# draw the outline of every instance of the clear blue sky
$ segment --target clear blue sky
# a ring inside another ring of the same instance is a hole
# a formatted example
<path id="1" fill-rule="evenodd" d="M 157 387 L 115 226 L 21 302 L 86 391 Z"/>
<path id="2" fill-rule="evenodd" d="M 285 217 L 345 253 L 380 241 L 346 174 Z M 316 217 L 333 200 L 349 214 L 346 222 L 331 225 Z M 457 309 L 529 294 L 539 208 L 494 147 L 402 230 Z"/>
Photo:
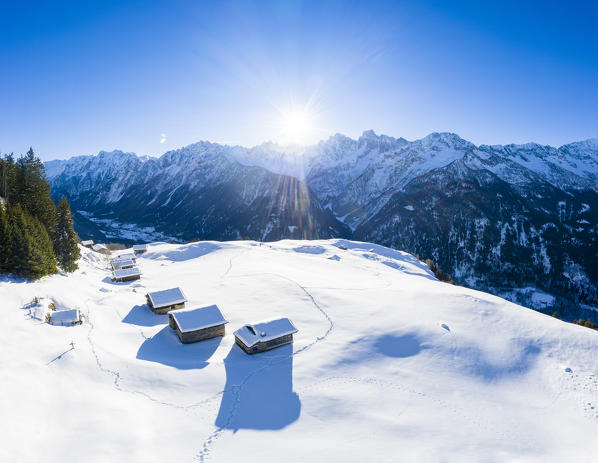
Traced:
<path id="1" fill-rule="evenodd" d="M 117 149 L 153 155 L 203 139 L 251 146 L 278 137 L 281 112 L 307 106 L 312 130 L 307 134 L 310 142 L 338 132 L 354 137 L 369 129 L 414 140 L 433 131 L 452 131 L 476 143 L 538 142 L 555 145 L 598 136 L 598 2 L 497 2 L 397 1 L 387 2 L 179 1 L 14 2 L 2 1 L 0 13 L 0 152 L 22 153 L 31 145 L 44 160 Z"/>

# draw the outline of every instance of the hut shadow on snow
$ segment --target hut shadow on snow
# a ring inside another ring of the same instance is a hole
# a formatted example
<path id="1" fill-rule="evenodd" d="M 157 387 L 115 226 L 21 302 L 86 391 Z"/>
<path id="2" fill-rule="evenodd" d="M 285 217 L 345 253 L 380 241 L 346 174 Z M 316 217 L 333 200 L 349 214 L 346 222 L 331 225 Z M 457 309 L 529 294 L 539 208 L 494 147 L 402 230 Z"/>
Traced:
<path id="1" fill-rule="evenodd" d="M 110 276 L 106 276 L 106 277 L 102 279 L 102 282 L 108 284 L 120 286 L 125 286 L 138 284 L 138 280 L 120 281 L 113 281 L 111 277 Z"/>
<path id="2" fill-rule="evenodd" d="M 184 370 L 195 369 L 201 369 L 207 366 L 209 359 L 217 349 L 222 339 L 221 337 L 214 338 L 200 342 L 191 344 L 182 344 L 173 330 L 167 325 L 154 336 L 146 339 L 140 347 L 135 358 L 143 360 L 154 362 Z"/>
<path id="3" fill-rule="evenodd" d="M 240 429 L 273 430 L 282 429 L 297 420 L 300 416 L 301 404 L 299 397 L 293 390 L 292 367 L 293 359 L 292 355 L 293 345 L 287 345 L 279 347 L 267 354 L 247 355 L 239 346 L 234 345 L 224 361 L 226 373 L 226 383 L 224 392 L 215 425 L 220 428 L 236 430 Z"/>
<path id="4" fill-rule="evenodd" d="M 162 315 L 153 313 L 147 304 L 135 305 L 123 319 L 122 322 L 139 326 L 144 326 L 148 327 L 152 326 L 168 324 L 168 315 L 166 314 Z"/>

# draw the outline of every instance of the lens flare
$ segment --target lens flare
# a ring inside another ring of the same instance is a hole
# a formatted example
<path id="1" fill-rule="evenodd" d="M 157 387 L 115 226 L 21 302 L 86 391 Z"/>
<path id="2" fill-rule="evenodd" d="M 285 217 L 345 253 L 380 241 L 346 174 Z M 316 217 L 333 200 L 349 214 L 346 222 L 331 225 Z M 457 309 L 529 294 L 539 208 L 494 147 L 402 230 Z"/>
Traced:
<path id="1" fill-rule="evenodd" d="M 310 135 L 313 129 L 313 119 L 310 113 L 306 110 L 292 110 L 282 114 L 282 119 L 280 125 L 280 141 L 283 143 L 303 143 Z"/>

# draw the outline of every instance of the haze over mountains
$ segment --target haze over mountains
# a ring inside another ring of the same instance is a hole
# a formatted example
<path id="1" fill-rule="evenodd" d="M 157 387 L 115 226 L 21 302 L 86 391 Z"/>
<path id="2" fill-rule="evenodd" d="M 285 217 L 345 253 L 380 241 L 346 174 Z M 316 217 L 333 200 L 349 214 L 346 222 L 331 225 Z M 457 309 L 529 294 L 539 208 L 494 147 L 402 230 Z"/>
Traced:
<path id="1" fill-rule="evenodd" d="M 597 319 L 592 307 L 598 305 L 598 140 L 592 139 L 555 148 L 536 144 L 477 146 L 452 133 L 433 133 L 420 140 L 410 141 L 366 131 L 356 140 L 338 134 L 313 146 L 289 150 L 269 142 L 253 148 L 199 142 L 154 158 L 116 151 L 47 162 L 46 168 L 54 197 L 65 195 L 76 211 L 76 227 L 82 237 L 129 243 L 135 241 L 210 239 L 227 240 L 246 238 L 267 241 L 289 238 L 319 238 L 342 237 L 374 242 L 432 258 L 460 284 L 496 293 L 544 312 L 558 311 L 560 316 Z"/>

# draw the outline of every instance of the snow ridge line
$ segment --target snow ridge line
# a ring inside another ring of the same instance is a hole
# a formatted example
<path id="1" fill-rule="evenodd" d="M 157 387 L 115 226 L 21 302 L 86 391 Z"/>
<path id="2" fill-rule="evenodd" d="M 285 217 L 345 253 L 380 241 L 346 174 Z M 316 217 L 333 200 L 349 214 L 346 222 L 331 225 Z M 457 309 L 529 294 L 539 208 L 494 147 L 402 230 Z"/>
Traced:
<path id="1" fill-rule="evenodd" d="M 216 429 L 204 442 L 199 452 L 192 460 L 204 463 L 209 455 L 211 446 L 228 427 L 235 415 L 241 402 L 241 391 L 244 385 L 254 376 L 265 369 L 277 364 L 304 352 L 318 343 L 326 339 L 334 328 L 334 322 L 327 312 L 318 304 L 313 296 L 307 289 L 296 281 L 288 277 L 275 273 L 258 273 L 253 274 L 236 275 L 228 278 L 240 278 L 267 275 L 278 277 L 288 281 L 298 286 L 307 296 L 320 313 L 325 317 L 329 324 L 327 331 L 321 336 L 317 337 L 313 342 L 284 357 L 276 357 L 269 361 L 264 365 L 248 374 L 240 384 L 231 386 L 230 390 L 234 391 L 235 398 L 234 403 L 224 425 Z M 226 273 L 227 275 L 230 270 L 230 266 Z"/>

